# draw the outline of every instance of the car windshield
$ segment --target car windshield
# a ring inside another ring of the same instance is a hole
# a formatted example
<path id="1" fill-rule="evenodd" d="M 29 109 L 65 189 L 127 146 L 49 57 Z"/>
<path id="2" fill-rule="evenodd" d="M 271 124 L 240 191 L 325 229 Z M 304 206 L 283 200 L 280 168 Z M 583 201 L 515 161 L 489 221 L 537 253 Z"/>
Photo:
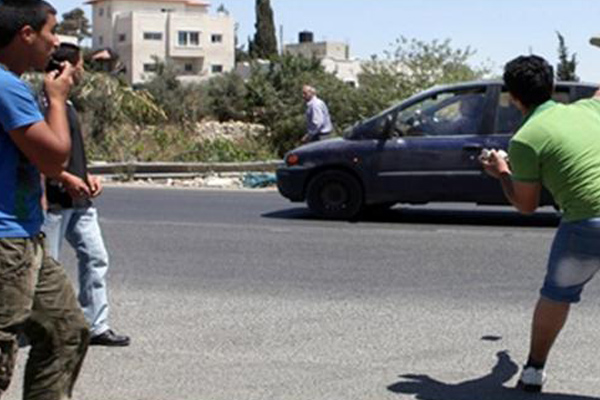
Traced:
<path id="1" fill-rule="evenodd" d="M 401 136 L 457 135 L 472 134 L 478 134 L 481 123 L 485 97 L 483 89 L 456 92 L 454 91 L 437 93 L 418 102 L 398 112 L 393 129 L 395 134 Z"/>

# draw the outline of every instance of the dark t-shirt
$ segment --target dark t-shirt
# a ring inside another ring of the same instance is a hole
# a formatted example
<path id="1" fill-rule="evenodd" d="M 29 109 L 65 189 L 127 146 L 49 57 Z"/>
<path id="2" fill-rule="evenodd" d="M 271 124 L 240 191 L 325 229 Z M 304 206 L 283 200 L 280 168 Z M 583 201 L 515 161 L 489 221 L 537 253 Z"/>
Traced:
<path id="1" fill-rule="evenodd" d="M 67 105 L 67 117 L 70 131 L 71 141 L 71 155 L 66 170 L 70 173 L 81 178 L 87 183 L 87 161 L 81 128 L 76 110 L 70 102 Z M 46 193 L 49 209 L 64 208 L 72 208 L 89 207 L 93 203 L 88 199 L 72 199 L 60 182 L 52 179 L 46 179 Z"/>

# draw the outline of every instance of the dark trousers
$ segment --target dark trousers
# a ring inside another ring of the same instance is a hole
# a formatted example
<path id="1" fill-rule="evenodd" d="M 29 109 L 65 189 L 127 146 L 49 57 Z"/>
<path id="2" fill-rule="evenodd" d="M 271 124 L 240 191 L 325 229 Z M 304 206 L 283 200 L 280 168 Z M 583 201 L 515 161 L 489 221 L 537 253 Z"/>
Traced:
<path id="1" fill-rule="evenodd" d="M 78 303 L 73 287 L 62 266 L 45 253 L 43 236 L 39 235 L 33 238 L 0 238 L 0 396 L 8 388 L 14 369 L 18 349 L 17 338 L 18 334 L 23 333 L 28 337 L 31 347 L 26 367 L 23 399 L 29 400 L 57 400 L 70 397 L 88 347 L 89 329 Z"/>

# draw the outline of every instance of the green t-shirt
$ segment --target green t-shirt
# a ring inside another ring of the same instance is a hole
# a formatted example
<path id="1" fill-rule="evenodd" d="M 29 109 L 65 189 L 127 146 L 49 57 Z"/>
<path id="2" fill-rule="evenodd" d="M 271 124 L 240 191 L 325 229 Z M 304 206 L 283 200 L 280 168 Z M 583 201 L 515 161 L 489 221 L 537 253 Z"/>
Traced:
<path id="1" fill-rule="evenodd" d="M 509 156 L 513 180 L 527 182 L 539 182 L 548 189 L 563 212 L 565 221 L 576 221 L 600 216 L 600 99 L 584 99 L 569 105 L 558 104 L 550 100 L 536 108 L 511 140 L 509 147 Z"/>

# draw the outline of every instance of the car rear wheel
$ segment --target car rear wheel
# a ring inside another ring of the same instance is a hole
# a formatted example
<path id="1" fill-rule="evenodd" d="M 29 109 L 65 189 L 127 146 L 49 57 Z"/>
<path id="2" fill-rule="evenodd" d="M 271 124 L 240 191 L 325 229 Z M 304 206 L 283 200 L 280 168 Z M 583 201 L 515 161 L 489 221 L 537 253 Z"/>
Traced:
<path id="1" fill-rule="evenodd" d="M 348 173 L 341 171 L 326 171 L 320 173 L 313 178 L 310 182 L 307 189 L 307 203 L 310 209 L 320 216 L 332 219 L 350 219 L 357 215 L 361 210 L 363 205 L 363 195 L 362 188 L 358 180 Z"/>

